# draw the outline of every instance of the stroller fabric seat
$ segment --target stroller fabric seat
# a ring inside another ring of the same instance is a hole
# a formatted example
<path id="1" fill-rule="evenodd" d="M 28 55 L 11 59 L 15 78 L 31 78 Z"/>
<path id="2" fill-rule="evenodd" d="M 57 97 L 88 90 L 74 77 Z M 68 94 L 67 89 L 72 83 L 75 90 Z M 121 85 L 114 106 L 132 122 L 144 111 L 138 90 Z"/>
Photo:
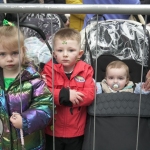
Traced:
<path id="1" fill-rule="evenodd" d="M 137 134 L 138 136 L 138 150 L 149 150 L 150 148 L 150 141 L 149 143 L 150 137 L 150 103 L 149 99 L 150 95 L 142 95 L 140 119 L 139 129 L 139 133 L 137 132 L 138 124 L 139 99 L 139 95 L 132 93 L 123 92 L 121 93 L 113 93 L 105 94 L 107 93 L 99 94 L 97 95 L 96 99 L 96 104 L 93 103 L 88 109 L 88 116 L 87 123 L 85 131 L 85 136 L 82 150 L 93 150 L 93 144 L 95 148 L 94 150 L 134 150 L 136 149 L 137 139 Z M 94 135 L 95 137 L 95 142 L 93 142 L 93 141 Z M 96 107 L 93 106 L 95 105 Z M 94 134 L 95 131 L 95 135 Z"/>

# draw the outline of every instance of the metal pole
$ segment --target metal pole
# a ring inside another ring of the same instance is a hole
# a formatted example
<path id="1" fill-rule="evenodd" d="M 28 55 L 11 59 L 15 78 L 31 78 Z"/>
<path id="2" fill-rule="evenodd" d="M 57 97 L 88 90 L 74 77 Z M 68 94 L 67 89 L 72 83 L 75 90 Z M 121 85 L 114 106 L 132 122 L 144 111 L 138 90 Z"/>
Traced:
<path id="1" fill-rule="evenodd" d="M 150 5 L 111 5 L 93 5 L 81 4 L 83 5 L 71 4 L 0 4 L 0 13 L 39 13 L 41 12 L 46 13 L 50 13 L 63 14 L 67 13 L 74 14 L 72 13 L 81 14 L 81 13 L 85 14 L 89 13 L 94 14 L 112 14 L 110 13 L 117 14 L 139 14 L 140 11 L 140 14 L 150 14 Z"/>

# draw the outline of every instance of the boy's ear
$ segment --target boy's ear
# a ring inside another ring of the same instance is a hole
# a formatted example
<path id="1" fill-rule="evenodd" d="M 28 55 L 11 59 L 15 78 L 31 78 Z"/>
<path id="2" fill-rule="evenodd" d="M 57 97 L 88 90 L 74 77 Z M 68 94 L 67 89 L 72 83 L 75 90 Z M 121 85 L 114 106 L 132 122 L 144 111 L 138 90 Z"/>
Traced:
<path id="1" fill-rule="evenodd" d="M 56 56 L 54 50 L 53 52 L 53 56 L 56 60 Z"/>
<path id="2" fill-rule="evenodd" d="M 80 50 L 78 58 L 81 58 L 84 53 L 84 51 L 82 50 Z"/>

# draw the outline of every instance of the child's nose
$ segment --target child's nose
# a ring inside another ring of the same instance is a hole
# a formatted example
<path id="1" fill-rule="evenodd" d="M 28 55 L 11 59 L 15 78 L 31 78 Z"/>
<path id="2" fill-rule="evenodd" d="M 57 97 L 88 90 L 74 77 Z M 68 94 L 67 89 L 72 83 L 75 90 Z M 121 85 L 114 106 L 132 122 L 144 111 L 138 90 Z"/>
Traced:
<path id="1" fill-rule="evenodd" d="M 118 80 L 115 78 L 114 81 L 116 84 Z"/>
<path id="2" fill-rule="evenodd" d="M 12 61 L 12 59 L 13 59 L 11 55 L 7 55 L 7 61 Z"/>
<path id="3" fill-rule="evenodd" d="M 69 56 L 68 55 L 67 51 L 64 51 L 63 56 L 65 57 Z"/>

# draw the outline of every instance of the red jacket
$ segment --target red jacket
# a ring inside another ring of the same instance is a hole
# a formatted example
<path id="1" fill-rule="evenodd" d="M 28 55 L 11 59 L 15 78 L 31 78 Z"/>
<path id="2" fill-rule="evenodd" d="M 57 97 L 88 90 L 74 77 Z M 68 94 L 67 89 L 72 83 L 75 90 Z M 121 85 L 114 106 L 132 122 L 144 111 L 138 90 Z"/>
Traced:
<path id="1" fill-rule="evenodd" d="M 55 119 L 54 130 L 55 128 L 55 135 L 53 136 L 60 137 L 68 138 L 71 137 L 75 137 L 83 135 L 84 133 L 85 126 L 87 113 L 87 106 L 91 104 L 93 102 L 95 94 L 95 84 L 92 77 L 93 77 L 93 70 L 91 66 L 86 63 L 82 61 L 79 61 L 76 65 L 72 74 L 69 80 L 64 72 L 63 67 L 61 64 L 54 64 L 54 102 L 56 106 Z M 59 100 L 59 96 L 60 90 L 64 87 L 69 87 L 70 89 L 74 89 L 84 94 L 83 101 L 78 105 L 74 105 L 72 106 L 72 110 L 73 114 L 71 114 L 70 109 L 71 107 L 60 105 Z M 45 66 L 43 72 L 46 76 L 47 84 L 51 92 L 53 92 L 52 87 L 52 61 L 49 61 Z M 49 126 L 46 129 L 46 134 L 53 135 L 53 131 L 51 130 Z"/>

